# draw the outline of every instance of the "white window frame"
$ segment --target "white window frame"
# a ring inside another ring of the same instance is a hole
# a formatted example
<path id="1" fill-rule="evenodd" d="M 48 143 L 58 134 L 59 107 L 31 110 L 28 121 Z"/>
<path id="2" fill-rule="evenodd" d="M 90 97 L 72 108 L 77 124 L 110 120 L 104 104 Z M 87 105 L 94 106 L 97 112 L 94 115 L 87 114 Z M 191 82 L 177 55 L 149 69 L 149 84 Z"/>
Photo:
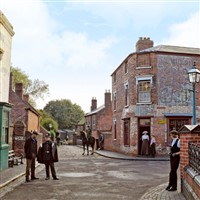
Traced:
<path id="1" fill-rule="evenodd" d="M 129 89 L 129 83 L 127 80 L 124 84 L 125 93 L 124 97 L 125 96 L 125 107 L 128 107 L 129 105 L 129 92 L 130 94 Z M 128 89 L 127 93 L 128 92 L 126 95 L 126 93 L 126 89 Z M 126 103 L 126 98 L 127 98 L 127 102 Z M 126 96 L 127 95 L 127 97 Z"/>
<path id="2" fill-rule="evenodd" d="M 138 89 L 138 85 L 139 81 L 150 81 L 150 86 L 152 89 L 153 81 L 153 75 L 148 75 L 146 76 L 138 76 L 134 77 L 136 78 L 136 84 L 137 98 L 137 104 L 151 104 L 151 95 L 150 97 L 150 101 L 139 102 L 138 95 L 138 91 L 139 93 Z"/>

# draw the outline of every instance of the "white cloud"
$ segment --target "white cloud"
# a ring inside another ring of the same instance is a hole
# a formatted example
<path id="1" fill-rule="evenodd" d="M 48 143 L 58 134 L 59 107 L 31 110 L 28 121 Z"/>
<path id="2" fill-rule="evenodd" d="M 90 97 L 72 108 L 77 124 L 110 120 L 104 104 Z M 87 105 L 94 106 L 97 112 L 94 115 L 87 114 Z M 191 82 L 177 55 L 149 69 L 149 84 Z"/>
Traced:
<path id="1" fill-rule="evenodd" d="M 98 40 L 91 40 L 86 33 L 78 32 L 76 33 L 69 30 L 65 30 L 62 32 L 57 33 L 57 23 L 51 16 L 46 4 L 41 1 L 12 1 L 6 0 L 2 6 L 2 10 L 14 28 L 15 34 L 13 38 L 12 61 L 13 66 L 21 68 L 24 71 L 33 79 L 39 78 L 49 84 L 50 90 L 50 96 L 43 101 L 41 100 L 37 102 L 40 109 L 51 99 L 59 99 L 63 98 L 71 99 L 73 103 L 79 104 L 86 112 L 89 108 L 90 100 L 91 96 L 98 96 L 102 100 L 104 90 L 110 87 L 110 74 L 105 74 L 109 71 L 103 70 L 106 73 L 102 75 L 102 79 L 107 80 L 102 83 L 99 80 L 102 73 L 102 66 L 108 69 L 111 62 L 107 52 L 110 47 L 118 40 L 108 36 Z M 91 81 L 99 81 L 95 85 L 91 85 Z M 99 77 L 95 77 L 98 73 Z"/>
<path id="2" fill-rule="evenodd" d="M 71 99 L 73 103 L 77 103 L 87 112 L 90 107 L 90 101 L 93 96 L 98 99 L 98 106 L 103 104 L 105 90 L 111 88 L 111 79 L 110 75 L 114 70 L 128 54 L 132 52 L 131 44 L 135 43 L 138 37 L 145 36 L 150 33 L 156 44 L 157 38 L 166 38 L 166 27 L 169 23 L 168 19 L 176 21 L 174 15 L 179 16 L 180 12 L 187 16 L 188 12 L 184 12 L 182 8 L 178 10 L 177 4 L 155 3 L 108 3 L 104 4 L 96 3 L 66 3 L 66 11 L 60 3 L 58 9 L 51 11 L 59 3 L 45 3 L 42 1 L 2 0 L 1 9 L 14 27 L 15 34 L 13 38 L 12 60 L 13 66 L 19 67 L 24 71 L 33 79 L 37 78 L 44 81 L 49 84 L 51 96 L 42 101 L 38 101 L 38 107 L 41 108 L 51 99 Z M 195 46 L 199 41 L 199 25 L 198 14 L 194 14 L 187 21 L 180 23 L 175 23 L 169 30 L 171 35 L 165 40 L 168 44 L 190 46 Z M 84 22 L 79 30 L 79 24 L 73 24 L 73 19 L 77 22 Z M 99 36 L 98 30 L 104 34 Z M 159 25 L 162 24 L 161 32 Z M 73 30 L 67 27 L 73 27 Z M 153 33 L 152 29 L 157 31 Z M 59 10 L 62 6 L 62 11 Z M 56 19 L 54 15 L 59 18 Z"/>
<path id="3" fill-rule="evenodd" d="M 163 43 L 170 45 L 184 46 L 189 47 L 195 47 L 200 48 L 200 12 L 199 12 L 192 14 L 186 21 L 179 23 L 173 24 L 169 29 L 169 37 L 164 39 Z"/>

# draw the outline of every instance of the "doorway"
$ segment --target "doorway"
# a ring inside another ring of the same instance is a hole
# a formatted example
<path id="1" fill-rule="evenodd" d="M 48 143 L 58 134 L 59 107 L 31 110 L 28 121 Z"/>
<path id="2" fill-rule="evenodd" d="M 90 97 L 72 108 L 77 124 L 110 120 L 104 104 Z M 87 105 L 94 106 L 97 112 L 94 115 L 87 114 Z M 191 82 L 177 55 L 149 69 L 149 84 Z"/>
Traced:
<path id="1" fill-rule="evenodd" d="M 147 131 L 150 139 L 151 135 L 150 130 L 151 126 L 150 128 L 151 122 L 151 118 L 138 118 L 138 155 L 142 155 L 141 154 L 142 138 L 141 140 L 143 131 Z"/>

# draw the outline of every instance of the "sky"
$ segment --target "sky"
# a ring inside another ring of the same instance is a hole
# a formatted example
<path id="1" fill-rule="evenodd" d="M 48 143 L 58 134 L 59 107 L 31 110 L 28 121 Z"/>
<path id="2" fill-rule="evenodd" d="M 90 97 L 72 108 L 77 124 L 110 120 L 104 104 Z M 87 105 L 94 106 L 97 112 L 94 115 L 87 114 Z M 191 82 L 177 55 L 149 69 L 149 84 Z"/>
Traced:
<path id="1" fill-rule="evenodd" d="M 111 75 L 113 72 L 129 54 L 135 52 L 135 45 L 140 37 L 150 37 L 154 42 L 154 46 L 159 45 L 170 45 L 200 48 L 200 4 L 199 0 L 194 1 L 190 0 L 186 1 L 167 0 L 163 1 L 141 0 L 136 1 L 132 0 L 127 1 L 125 0 L 118 1 L 114 0 L 66 1 L 40 0 L 0 0 L 0 9 L 4 14 L 12 25 L 15 33 L 12 39 L 12 51 L 11 60 L 12 66 L 19 68 L 28 75 L 31 80 L 38 79 L 49 85 L 49 90 L 50 94 L 46 96 L 44 100 L 37 100 L 37 108 L 42 110 L 49 101 L 54 100 L 68 99 L 82 108 L 85 113 L 90 112 L 91 101 L 94 96 L 97 100 L 97 108 L 104 104 L 104 92 L 112 89 Z"/>

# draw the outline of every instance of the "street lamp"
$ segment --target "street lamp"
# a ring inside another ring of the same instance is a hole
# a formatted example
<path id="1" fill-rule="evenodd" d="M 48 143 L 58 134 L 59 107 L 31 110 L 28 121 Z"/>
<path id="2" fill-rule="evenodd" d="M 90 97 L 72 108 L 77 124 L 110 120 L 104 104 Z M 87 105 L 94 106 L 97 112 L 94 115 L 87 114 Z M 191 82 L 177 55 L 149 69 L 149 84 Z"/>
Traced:
<path id="1" fill-rule="evenodd" d="M 195 61 L 194 64 L 192 68 L 192 69 L 189 70 L 188 73 L 189 82 L 192 83 L 193 100 L 193 125 L 197 124 L 196 123 L 196 92 L 195 88 L 196 82 L 197 84 L 200 80 L 200 71 L 196 68 Z"/>
<path id="2" fill-rule="evenodd" d="M 49 127 L 50 132 L 51 131 L 52 125 L 50 122 Z"/>

